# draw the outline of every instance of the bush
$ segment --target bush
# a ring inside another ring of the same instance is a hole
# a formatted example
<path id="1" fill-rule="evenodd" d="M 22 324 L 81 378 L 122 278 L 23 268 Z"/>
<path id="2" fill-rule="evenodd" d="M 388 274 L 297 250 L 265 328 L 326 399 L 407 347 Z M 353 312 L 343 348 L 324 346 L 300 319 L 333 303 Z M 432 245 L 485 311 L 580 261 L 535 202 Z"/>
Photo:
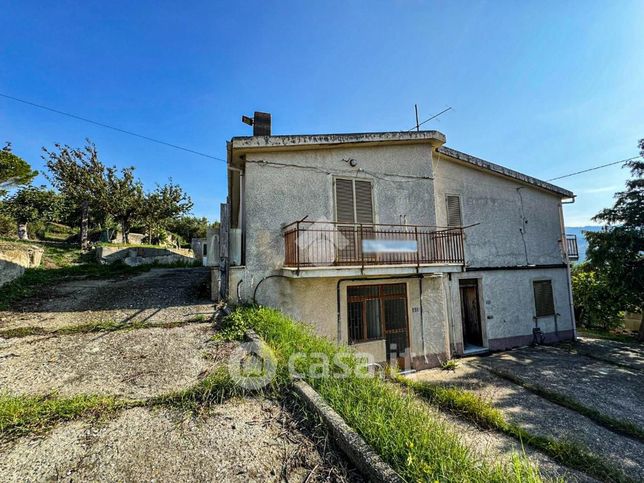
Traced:
<path id="1" fill-rule="evenodd" d="M 574 266 L 572 272 L 572 286 L 576 319 L 588 328 L 599 328 L 606 330 L 620 326 L 623 322 L 621 311 L 623 307 L 619 296 L 602 274 L 591 268 L 586 262 Z"/>

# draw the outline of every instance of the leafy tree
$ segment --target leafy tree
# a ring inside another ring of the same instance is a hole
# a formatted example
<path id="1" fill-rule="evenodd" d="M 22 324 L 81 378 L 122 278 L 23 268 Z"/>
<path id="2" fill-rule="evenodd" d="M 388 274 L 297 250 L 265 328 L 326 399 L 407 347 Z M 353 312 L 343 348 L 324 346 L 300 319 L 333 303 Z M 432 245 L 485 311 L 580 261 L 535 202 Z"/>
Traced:
<path id="1" fill-rule="evenodd" d="M 188 242 L 193 238 L 205 238 L 209 224 L 207 218 L 203 217 L 199 218 L 194 216 L 183 216 L 171 221 L 168 225 L 168 229 L 173 233 L 179 236 L 184 240 Z"/>
<path id="2" fill-rule="evenodd" d="M 616 326 L 621 322 L 620 316 L 621 304 L 616 301 L 608 280 L 599 272 L 593 270 L 589 262 L 573 265 L 572 272 L 572 285 L 576 319 L 589 328 L 599 328 L 606 330 Z"/>
<path id="3" fill-rule="evenodd" d="M 642 312 L 642 322 L 639 332 L 639 339 L 644 341 L 644 160 L 631 160 L 623 166 L 630 168 L 632 178 L 626 182 L 626 189 L 615 194 L 615 202 L 612 208 L 603 209 L 593 219 L 607 224 L 603 231 L 586 234 L 588 241 L 588 249 L 587 254 L 590 265 L 607 280 L 609 291 L 614 295 L 615 302 L 620 304 L 621 309 Z M 640 154 L 644 158 L 644 138 L 639 142 Z"/>
<path id="4" fill-rule="evenodd" d="M 139 216 L 143 207 L 143 203 L 144 195 L 142 183 L 134 178 L 134 167 L 122 169 L 120 175 L 115 167 L 107 168 L 106 185 L 107 183 L 105 206 L 110 215 L 120 224 L 125 244 L 129 242 L 129 233 L 134 222 Z"/>
<path id="5" fill-rule="evenodd" d="M 28 224 L 37 221 L 53 221 L 57 220 L 62 200 L 59 194 L 42 186 L 40 188 L 32 187 L 26 187 L 21 189 L 8 199 L 2 209 L 15 219 L 18 225 L 18 237 L 25 240 L 29 240 L 28 231 Z"/>
<path id="6" fill-rule="evenodd" d="M 153 191 L 145 195 L 142 206 L 141 214 L 141 218 L 146 228 L 149 243 L 151 243 L 153 236 L 158 236 L 167 228 L 170 222 L 189 212 L 192 208 L 193 204 L 190 198 L 183 190 L 180 186 L 175 184 L 171 180 L 167 185 L 159 186 Z"/>
<path id="7" fill-rule="evenodd" d="M 24 160 L 13 153 L 11 148 L 11 144 L 7 143 L 0 151 L 0 197 L 6 195 L 8 189 L 24 185 L 29 184 L 39 172 L 32 170 L 29 164 Z"/>
<path id="8" fill-rule="evenodd" d="M 88 233 L 89 227 L 89 216 L 91 207 L 96 210 L 100 221 L 104 221 L 106 214 L 103 203 L 109 198 L 106 194 L 107 187 L 105 167 L 99 158 L 96 146 L 88 140 L 85 148 L 72 148 L 66 145 L 55 144 L 56 150 L 52 151 L 43 148 L 45 161 L 50 172 L 48 179 L 64 196 L 78 208 L 81 214 L 80 219 L 80 236 L 81 248 L 85 249 L 89 247 Z"/>

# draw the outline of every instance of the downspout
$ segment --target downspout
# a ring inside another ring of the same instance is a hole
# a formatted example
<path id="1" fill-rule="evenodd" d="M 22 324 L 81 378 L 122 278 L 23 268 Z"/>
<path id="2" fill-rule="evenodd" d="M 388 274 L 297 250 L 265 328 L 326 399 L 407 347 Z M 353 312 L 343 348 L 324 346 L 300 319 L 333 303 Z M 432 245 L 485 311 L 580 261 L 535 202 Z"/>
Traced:
<path id="1" fill-rule="evenodd" d="M 574 305 L 572 289 L 570 261 L 568 255 L 563 213 L 563 204 L 571 204 L 575 202 L 575 198 L 573 195 L 572 201 L 568 202 L 562 201 L 559 205 L 559 209 L 561 233 L 562 247 L 564 253 L 566 264 L 566 270 L 568 290 L 570 315 L 572 324 L 573 340 L 576 341 L 577 339 L 576 323 L 574 311 Z"/>

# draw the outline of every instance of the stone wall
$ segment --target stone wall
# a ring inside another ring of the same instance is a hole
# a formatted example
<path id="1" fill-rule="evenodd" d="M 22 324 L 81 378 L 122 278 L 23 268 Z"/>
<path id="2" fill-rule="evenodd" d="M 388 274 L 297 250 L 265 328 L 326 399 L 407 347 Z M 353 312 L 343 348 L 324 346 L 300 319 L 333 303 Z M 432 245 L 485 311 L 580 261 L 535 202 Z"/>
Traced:
<path id="1" fill-rule="evenodd" d="M 39 266 L 42 258 L 43 249 L 37 246 L 19 243 L 0 242 L 0 286 L 1 286 L 23 275 L 26 268 L 33 268 Z"/>
<path id="2" fill-rule="evenodd" d="M 109 264 L 120 261 L 130 266 L 159 263 L 160 264 L 185 263 L 189 264 L 195 261 L 192 250 L 186 249 L 143 247 L 122 247 L 100 246 L 96 248 L 96 256 L 98 261 L 103 264 Z"/>

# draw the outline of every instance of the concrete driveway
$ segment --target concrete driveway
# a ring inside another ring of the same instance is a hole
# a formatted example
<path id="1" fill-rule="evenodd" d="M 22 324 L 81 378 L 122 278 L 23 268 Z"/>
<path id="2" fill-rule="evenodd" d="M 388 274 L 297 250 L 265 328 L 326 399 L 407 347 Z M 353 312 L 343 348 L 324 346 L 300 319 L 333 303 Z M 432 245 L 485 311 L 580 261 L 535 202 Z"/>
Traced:
<path id="1" fill-rule="evenodd" d="M 522 427 L 531 433 L 561 440 L 580 442 L 593 453 L 616 465 L 629 477 L 636 481 L 644 481 L 644 444 L 641 438 L 615 431 L 594 419 L 539 395 L 539 389 L 595 410 L 600 414 L 631 425 L 644 431 L 644 372 L 642 368 L 644 349 L 641 345 L 630 345 L 595 339 L 585 339 L 573 346 L 524 348 L 486 356 L 461 359 L 455 371 L 437 369 L 422 371 L 409 377 L 414 379 L 445 383 L 475 392 L 502 412 L 507 420 Z M 523 383 L 536 390 L 527 390 Z"/>

